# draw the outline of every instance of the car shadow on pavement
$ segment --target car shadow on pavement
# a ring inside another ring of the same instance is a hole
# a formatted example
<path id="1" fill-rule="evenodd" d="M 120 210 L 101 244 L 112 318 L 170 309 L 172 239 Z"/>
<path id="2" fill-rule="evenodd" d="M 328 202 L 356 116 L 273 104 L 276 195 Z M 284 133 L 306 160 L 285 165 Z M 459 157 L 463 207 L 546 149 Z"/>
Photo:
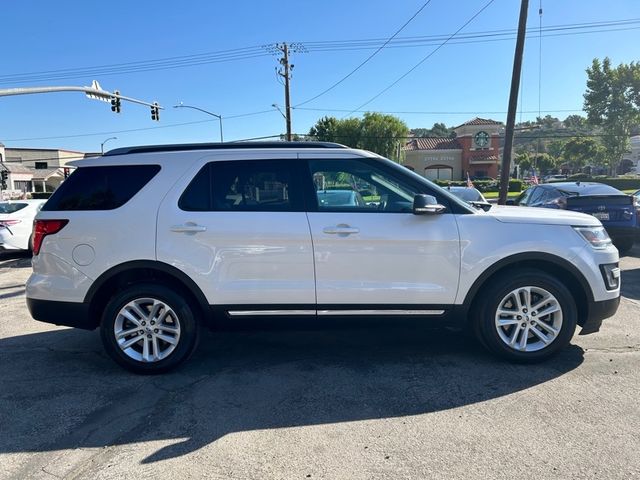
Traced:
<path id="1" fill-rule="evenodd" d="M 92 448 L 162 440 L 166 445 L 142 461 L 147 464 L 192 453 L 229 433 L 417 415 L 451 409 L 509 395 L 551 380 L 577 368 L 583 361 L 583 350 L 574 344 L 546 363 L 531 365 L 509 364 L 493 358 L 459 332 L 438 328 L 387 325 L 383 328 L 336 328 L 320 331 L 229 331 L 204 333 L 200 347 L 188 363 L 174 372 L 158 376 L 138 376 L 119 369 L 103 352 L 97 332 L 61 329 L 0 340 L 0 376 L 3 386 L 0 396 L 0 452 L 43 452 L 65 449 Z"/>

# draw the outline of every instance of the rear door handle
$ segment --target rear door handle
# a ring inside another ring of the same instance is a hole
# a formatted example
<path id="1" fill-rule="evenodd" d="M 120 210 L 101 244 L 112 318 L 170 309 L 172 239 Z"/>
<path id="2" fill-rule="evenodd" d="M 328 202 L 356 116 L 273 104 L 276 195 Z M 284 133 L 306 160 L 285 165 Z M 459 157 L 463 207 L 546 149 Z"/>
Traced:
<path id="1" fill-rule="evenodd" d="M 175 225 L 169 228 L 171 231 L 181 233 L 194 233 L 203 232 L 208 229 L 204 226 L 200 225 L 190 222 L 180 225 Z"/>
<path id="2" fill-rule="evenodd" d="M 340 225 L 328 227 L 323 228 L 323 232 L 326 234 L 333 234 L 344 235 L 355 234 L 359 233 L 359 229 L 351 226 L 347 225 L 340 224 Z"/>

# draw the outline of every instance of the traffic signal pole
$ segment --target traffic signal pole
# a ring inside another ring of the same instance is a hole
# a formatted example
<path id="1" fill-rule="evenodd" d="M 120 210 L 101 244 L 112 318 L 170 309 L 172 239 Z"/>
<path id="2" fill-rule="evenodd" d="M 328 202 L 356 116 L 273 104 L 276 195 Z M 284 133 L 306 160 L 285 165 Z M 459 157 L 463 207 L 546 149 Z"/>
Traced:
<path id="1" fill-rule="evenodd" d="M 41 87 L 16 88 L 8 89 L 0 89 L 0 97 L 18 95 L 39 94 L 63 92 L 83 92 L 90 98 L 111 103 L 113 111 L 119 113 L 120 103 L 122 101 L 138 104 L 150 107 L 152 111 L 152 117 L 155 111 L 155 119 L 159 118 L 159 109 L 164 109 L 156 102 L 148 102 L 134 98 L 120 95 L 119 91 L 110 92 L 102 89 L 97 81 L 94 80 L 91 87 L 79 86 L 63 86 Z"/>

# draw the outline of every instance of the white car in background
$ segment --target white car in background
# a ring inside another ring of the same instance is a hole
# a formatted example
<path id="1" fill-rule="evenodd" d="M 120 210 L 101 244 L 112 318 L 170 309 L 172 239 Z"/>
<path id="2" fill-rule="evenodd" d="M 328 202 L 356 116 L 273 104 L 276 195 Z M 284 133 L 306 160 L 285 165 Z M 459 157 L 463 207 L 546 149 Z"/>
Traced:
<path id="1" fill-rule="evenodd" d="M 33 220 L 42 207 L 46 200 L 18 200 L 14 201 L 6 201 L 0 202 L 0 251 L 31 250 L 31 240 L 33 224 Z"/>
<path id="2" fill-rule="evenodd" d="M 446 189 L 455 196 L 477 208 L 487 211 L 491 208 L 491 203 L 487 201 L 480 191 L 477 189 L 472 187 L 454 186 L 450 186 Z"/>

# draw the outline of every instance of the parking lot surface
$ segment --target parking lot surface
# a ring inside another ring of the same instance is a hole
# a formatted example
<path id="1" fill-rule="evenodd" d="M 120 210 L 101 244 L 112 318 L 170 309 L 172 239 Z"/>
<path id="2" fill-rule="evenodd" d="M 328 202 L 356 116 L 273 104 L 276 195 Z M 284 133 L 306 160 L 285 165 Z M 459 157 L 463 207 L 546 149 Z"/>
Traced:
<path id="1" fill-rule="evenodd" d="M 387 326 L 289 330 L 269 329 L 205 333 L 195 356 L 179 370 L 163 376 L 138 377 L 119 368 L 103 353 L 98 332 L 79 331 L 32 321 L 25 306 L 24 286 L 30 272 L 30 259 L 23 256 L 0 256 L 0 478 L 118 478 L 307 479 L 367 479 L 378 478 L 427 479 L 483 478 L 494 479 L 640 478 L 640 247 L 623 260 L 623 297 L 619 311 L 596 335 L 575 336 L 570 347 L 549 362 L 531 366 L 508 364 L 495 359 L 458 332 L 430 327 Z"/>

